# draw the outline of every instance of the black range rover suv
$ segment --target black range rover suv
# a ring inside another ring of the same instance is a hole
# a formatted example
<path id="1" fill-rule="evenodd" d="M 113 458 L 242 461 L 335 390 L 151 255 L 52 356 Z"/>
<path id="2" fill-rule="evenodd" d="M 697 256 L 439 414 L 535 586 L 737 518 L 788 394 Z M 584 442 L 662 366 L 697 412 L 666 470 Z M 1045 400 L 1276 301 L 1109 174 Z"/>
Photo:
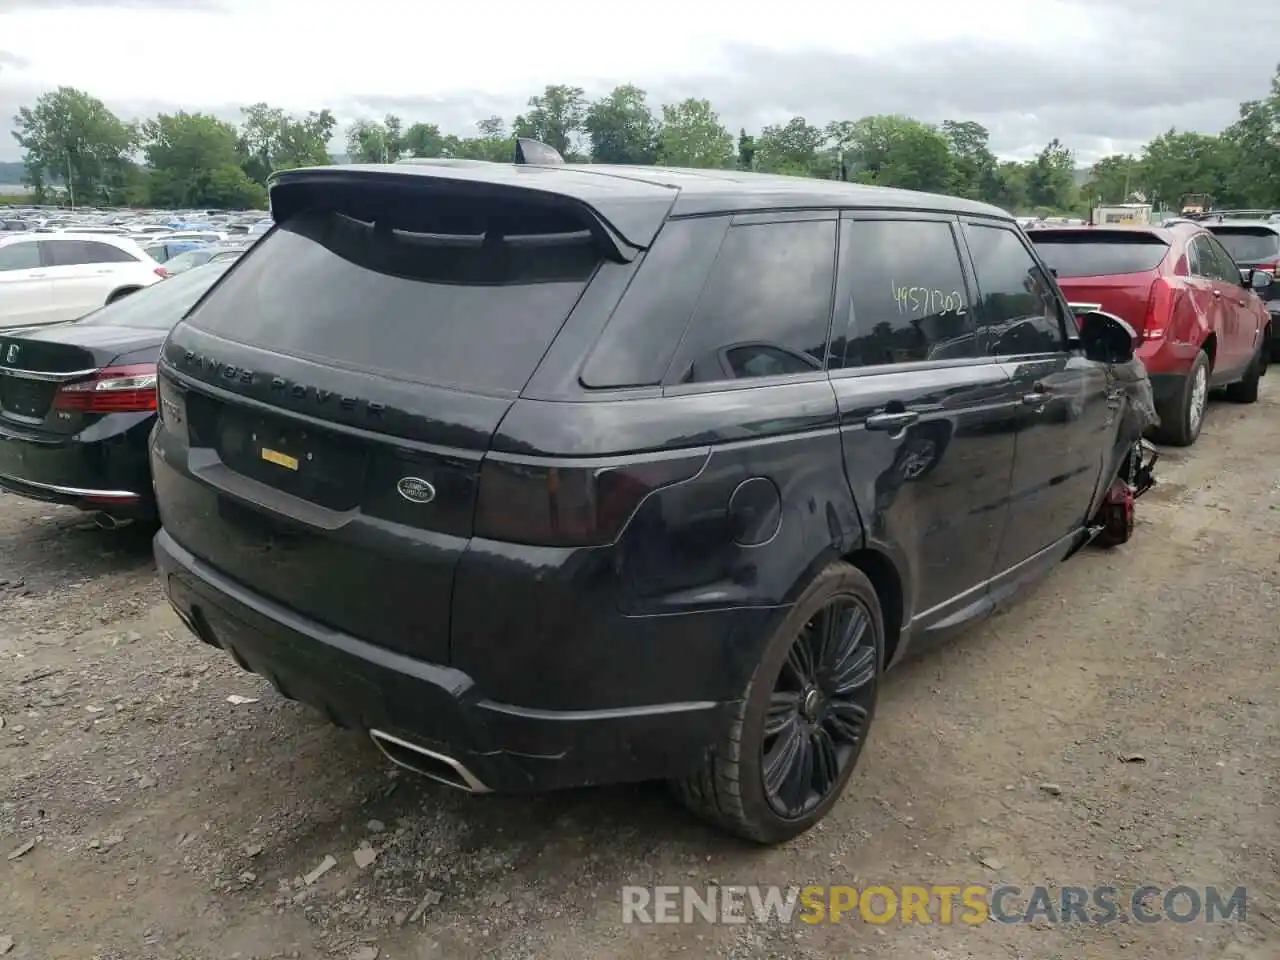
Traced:
<path id="1" fill-rule="evenodd" d="M 1114 350 L 1115 323 L 1098 314 L 1080 331 L 1056 285 L 1008 214 L 977 202 L 841 183 L 708 170 L 445 162 L 304 169 L 278 175 L 270 191 L 274 227 L 170 335 L 163 352 L 152 468 L 163 526 L 154 546 L 168 597 L 195 634 L 341 725 L 368 732 L 391 760 L 467 791 L 518 791 L 667 777 L 686 804 L 728 830 L 759 842 L 780 842 L 810 828 L 838 799 L 867 737 L 882 671 L 905 654 L 974 622 L 1082 545 L 1134 441 L 1104 363 L 1132 357 L 1130 336 Z"/>

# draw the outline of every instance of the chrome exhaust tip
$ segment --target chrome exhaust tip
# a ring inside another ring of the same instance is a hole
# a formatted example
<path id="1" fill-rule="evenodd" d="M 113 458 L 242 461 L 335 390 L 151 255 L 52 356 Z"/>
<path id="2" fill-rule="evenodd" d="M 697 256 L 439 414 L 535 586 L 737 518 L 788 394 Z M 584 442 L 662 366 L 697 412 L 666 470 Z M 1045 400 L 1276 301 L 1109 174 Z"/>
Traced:
<path id="1" fill-rule="evenodd" d="M 470 793 L 486 793 L 491 791 L 465 765 L 453 758 L 428 749 L 383 731 L 374 729 L 369 731 L 371 739 L 387 759 L 398 766 L 445 785 Z"/>
<path id="2" fill-rule="evenodd" d="M 119 530 L 132 524 L 133 520 L 118 518 L 104 512 L 95 512 L 92 518 L 96 526 L 104 530 Z"/>

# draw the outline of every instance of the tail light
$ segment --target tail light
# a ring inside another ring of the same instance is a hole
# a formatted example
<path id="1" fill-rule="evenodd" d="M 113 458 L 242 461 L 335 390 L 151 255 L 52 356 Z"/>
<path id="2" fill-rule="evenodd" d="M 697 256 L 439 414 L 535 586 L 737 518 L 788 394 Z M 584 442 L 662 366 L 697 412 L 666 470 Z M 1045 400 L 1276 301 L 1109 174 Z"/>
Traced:
<path id="1" fill-rule="evenodd" d="M 1274 275 L 1280 276 L 1280 259 L 1272 263 L 1265 263 L 1257 265 L 1254 269 L 1270 273 Z"/>
<path id="2" fill-rule="evenodd" d="M 1153 282 L 1148 299 L 1140 333 L 1144 342 L 1163 339 L 1168 325 L 1172 319 L 1176 294 L 1174 287 L 1162 279 L 1158 279 Z"/>
<path id="3" fill-rule="evenodd" d="M 476 515 L 476 536 L 502 541 L 551 546 L 588 546 L 612 543 L 619 537 L 646 498 L 656 490 L 691 479 L 699 473 L 709 456 L 705 450 L 694 453 L 687 451 L 649 461 L 621 463 L 594 462 L 580 466 L 547 465 L 529 460 L 485 460 L 481 467 Z"/>
<path id="4" fill-rule="evenodd" d="M 64 385 L 57 392 L 54 399 L 54 408 L 61 411 L 87 413 L 151 412 L 157 409 L 157 370 L 154 364 L 111 367 L 101 370 L 91 379 Z"/>
<path id="5" fill-rule="evenodd" d="M 161 278 L 169 278 L 169 271 L 162 265 L 157 265 L 154 270 L 154 273 Z"/>

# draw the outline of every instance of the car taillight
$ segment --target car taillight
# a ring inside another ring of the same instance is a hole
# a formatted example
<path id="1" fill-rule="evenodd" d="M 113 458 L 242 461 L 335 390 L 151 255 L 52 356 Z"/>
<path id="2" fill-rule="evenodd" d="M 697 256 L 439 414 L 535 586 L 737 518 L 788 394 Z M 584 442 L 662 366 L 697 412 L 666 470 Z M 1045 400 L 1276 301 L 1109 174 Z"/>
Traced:
<path id="1" fill-rule="evenodd" d="M 1161 279 L 1153 281 L 1147 304 L 1141 333 L 1144 342 L 1162 339 L 1165 334 L 1165 329 L 1172 317 L 1175 292 L 1170 284 Z"/>
<path id="2" fill-rule="evenodd" d="M 159 265 L 154 269 L 154 273 L 161 278 L 167 278 L 169 274 L 168 270 L 163 265 Z"/>
<path id="3" fill-rule="evenodd" d="M 709 458 L 706 450 L 696 452 L 682 451 L 653 460 L 623 463 L 595 461 L 579 466 L 548 465 L 531 459 L 513 460 L 486 459 L 481 466 L 476 514 L 476 536 L 499 541 L 551 546 L 585 546 L 609 544 L 617 539 L 646 498 L 654 491 L 695 477 Z"/>
<path id="4" fill-rule="evenodd" d="M 154 364 L 111 367 L 101 370 L 91 379 L 76 382 L 59 387 L 54 399 L 54 408 L 61 411 L 91 413 L 150 412 L 157 409 L 157 370 Z"/>
<path id="5" fill-rule="evenodd" d="M 1270 273 L 1274 275 L 1280 275 L 1280 260 L 1275 261 L 1277 262 L 1260 264 L 1255 267 L 1255 270 L 1259 270 Z"/>

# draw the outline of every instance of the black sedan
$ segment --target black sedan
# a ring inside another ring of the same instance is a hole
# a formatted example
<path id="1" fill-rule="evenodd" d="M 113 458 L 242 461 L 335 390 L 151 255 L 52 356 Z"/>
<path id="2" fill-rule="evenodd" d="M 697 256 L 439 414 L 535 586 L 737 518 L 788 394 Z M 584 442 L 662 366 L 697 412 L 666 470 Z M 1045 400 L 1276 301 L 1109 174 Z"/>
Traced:
<path id="1" fill-rule="evenodd" d="M 194 269 L 104 307 L 78 319 L 22 332 L 21 336 L 0 336 L 0 488 L 33 499 L 69 505 L 94 512 L 101 526 L 114 527 L 131 520 L 154 518 L 155 512 L 146 443 L 156 417 L 156 364 L 162 344 L 171 328 L 231 265 L 219 262 Z"/>

